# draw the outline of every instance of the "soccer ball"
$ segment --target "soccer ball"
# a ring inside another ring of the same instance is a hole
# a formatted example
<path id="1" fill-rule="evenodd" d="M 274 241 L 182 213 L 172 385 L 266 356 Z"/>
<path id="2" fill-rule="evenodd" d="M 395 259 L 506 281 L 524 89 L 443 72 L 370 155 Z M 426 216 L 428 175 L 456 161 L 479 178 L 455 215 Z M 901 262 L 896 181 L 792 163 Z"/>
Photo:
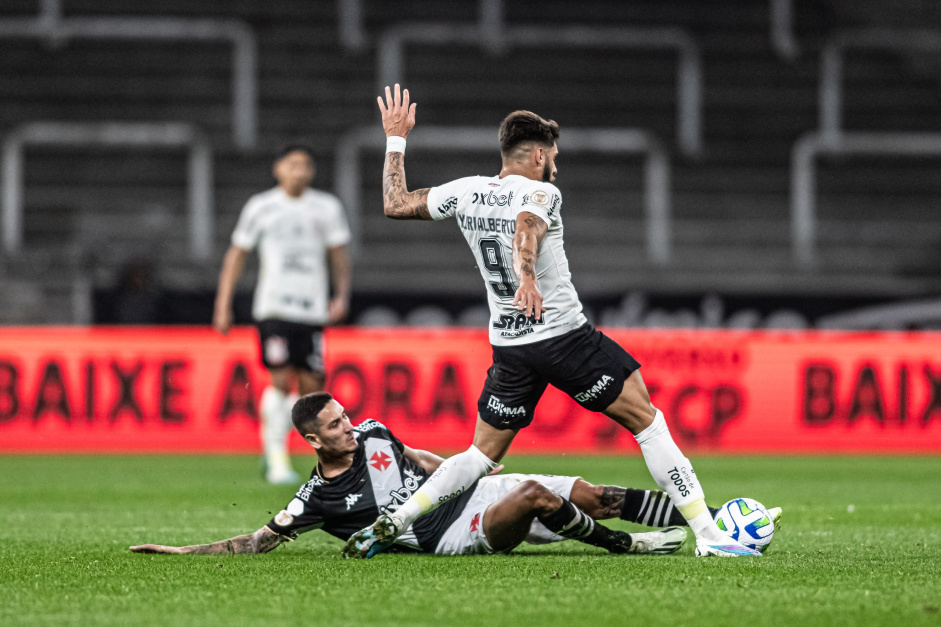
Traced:
<path id="1" fill-rule="evenodd" d="M 760 503 L 750 498 L 736 498 L 725 503 L 715 515 L 714 519 L 718 527 L 734 539 L 748 547 L 763 552 L 768 548 L 774 533 L 774 525 L 768 510 Z"/>

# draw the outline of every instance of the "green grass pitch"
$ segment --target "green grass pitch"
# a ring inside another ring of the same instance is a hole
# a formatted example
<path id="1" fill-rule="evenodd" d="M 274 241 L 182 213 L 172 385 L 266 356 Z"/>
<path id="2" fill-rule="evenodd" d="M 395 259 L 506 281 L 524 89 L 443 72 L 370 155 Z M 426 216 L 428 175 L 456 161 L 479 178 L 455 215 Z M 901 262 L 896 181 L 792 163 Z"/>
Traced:
<path id="1" fill-rule="evenodd" d="M 350 562 L 339 559 L 340 542 L 316 531 L 266 556 L 155 556 L 130 554 L 127 545 L 147 542 L 181 544 L 213 541 L 257 529 L 288 502 L 294 489 L 270 487 L 260 481 L 256 457 L 38 457 L 0 456 L 0 625 L 257 624 L 492 626 L 598 625 L 940 625 L 941 613 L 941 458 L 702 457 L 694 462 L 713 506 L 738 495 L 785 507 L 783 525 L 764 558 L 728 560 L 694 558 L 690 542 L 679 555 L 664 557 L 613 556 L 575 543 L 526 548 L 511 556 L 453 558 L 383 555 L 369 561 Z M 641 457 L 509 457 L 506 471 L 580 474 L 591 482 L 653 487 Z M 296 465 L 310 469 L 313 458 L 304 457 Z"/>

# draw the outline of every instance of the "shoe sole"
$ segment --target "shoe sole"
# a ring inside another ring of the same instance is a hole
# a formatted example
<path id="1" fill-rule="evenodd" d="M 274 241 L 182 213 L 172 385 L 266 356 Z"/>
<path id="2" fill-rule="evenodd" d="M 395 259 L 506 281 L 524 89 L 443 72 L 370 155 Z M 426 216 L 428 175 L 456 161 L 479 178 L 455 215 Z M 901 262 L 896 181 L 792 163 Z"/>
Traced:
<path id="1" fill-rule="evenodd" d="M 394 526 L 385 521 L 378 521 L 350 537 L 341 553 L 344 559 L 369 559 L 382 552 L 394 543 L 396 538 Z M 366 546 L 362 545 L 367 542 Z"/>
<path id="2" fill-rule="evenodd" d="M 704 545 L 705 549 L 701 546 L 697 546 L 695 554 L 699 557 L 760 557 L 761 553 L 744 547 L 740 547 L 732 545 Z"/>

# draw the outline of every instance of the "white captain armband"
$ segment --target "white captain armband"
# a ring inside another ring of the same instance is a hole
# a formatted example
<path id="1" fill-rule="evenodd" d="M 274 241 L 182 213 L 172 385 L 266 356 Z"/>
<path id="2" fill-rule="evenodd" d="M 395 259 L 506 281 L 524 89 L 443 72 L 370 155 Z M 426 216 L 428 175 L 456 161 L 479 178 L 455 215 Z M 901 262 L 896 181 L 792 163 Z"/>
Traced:
<path id="1" fill-rule="evenodd" d="M 393 152 L 399 152 L 404 154 L 406 145 L 406 138 L 399 136 L 391 136 L 387 138 L 386 153 Z"/>

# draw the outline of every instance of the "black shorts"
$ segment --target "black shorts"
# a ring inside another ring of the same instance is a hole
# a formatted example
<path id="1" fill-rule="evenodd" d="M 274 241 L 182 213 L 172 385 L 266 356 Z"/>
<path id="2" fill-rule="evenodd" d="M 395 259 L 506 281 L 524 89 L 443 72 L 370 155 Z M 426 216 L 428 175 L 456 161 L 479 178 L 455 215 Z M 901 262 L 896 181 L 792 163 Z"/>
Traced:
<path id="1" fill-rule="evenodd" d="M 520 429 L 532 423 L 534 410 L 547 385 L 551 384 L 570 396 L 582 406 L 592 411 L 603 411 L 619 397 L 626 379 L 641 366 L 634 358 L 615 342 L 587 323 L 577 329 L 560 336 L 519 346 L 493 346 L 493 363 L 478 402 L 479 415 L 487 423 L 499 429 Z"/>
<path id="2" fill-rule="evenodd" d="M 323 344 L 323 327 L 275 319 L 265 319 L 257 323 L 261 348 L 262 362 L 267 369 L 276 369 L 290 366 L 300 370 L 324 373 Z"/>

